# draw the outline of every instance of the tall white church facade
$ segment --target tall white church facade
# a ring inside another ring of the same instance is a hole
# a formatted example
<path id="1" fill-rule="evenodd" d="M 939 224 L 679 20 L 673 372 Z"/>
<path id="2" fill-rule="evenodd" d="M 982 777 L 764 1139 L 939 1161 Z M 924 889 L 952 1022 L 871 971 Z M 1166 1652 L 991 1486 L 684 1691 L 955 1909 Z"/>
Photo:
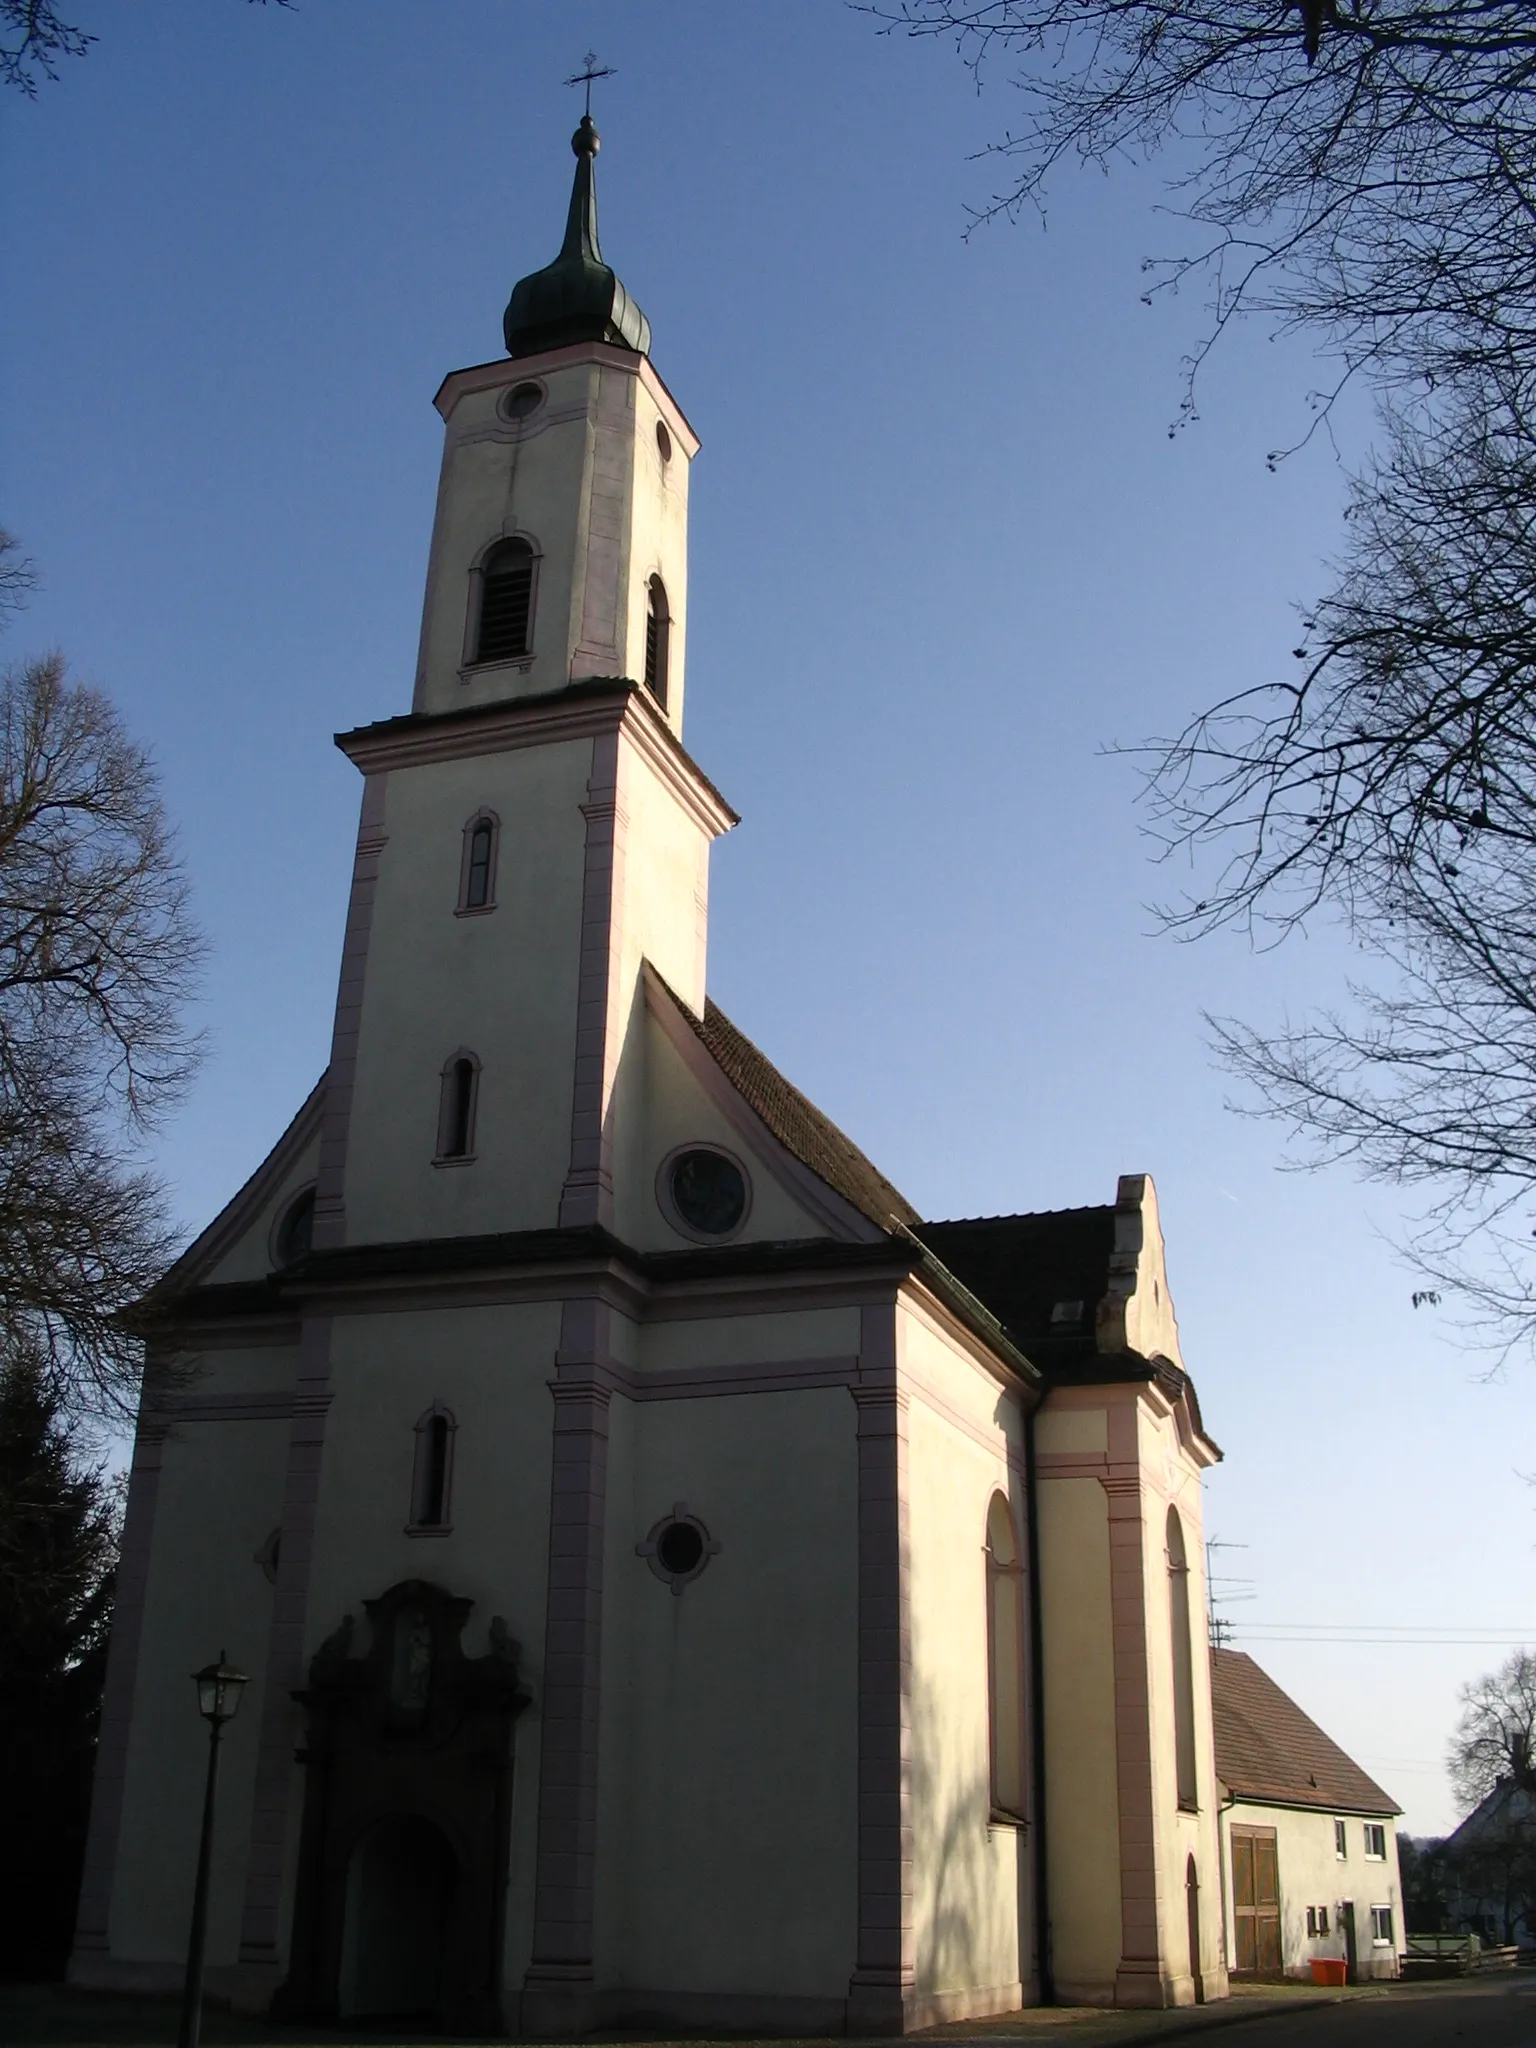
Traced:
<path id="1" fill-rule="evenodd" d="M 931 1224 L 713 1006 L 706 992 L 709 848 L 735 814 L 684 749 L 688 483 L 698 439 L 649 358 L 649 326 L 597 250 L 591 121 L 582 122 L 565 248 L 512 294 L 501 360 L 451 374 L 436 398 L 446 436 L 412 709 L 338 738 L 362 776 L 361 816 L 328 1069 L 268 1159 L 162 1282 L 134 1459 L 73 1981 L 158 1989 L 177 1983 L 186 1941 L 203 1761 L 187 1675 L 221 1645 L 253 1680 L 227 1740 L 209 1934 L 210 1985 L 243 2005 L 314 2017 L 431 2014 L 444 2026 L 569 2033 L 619 2023 L 887 2033 L 1049 1998 L 1158 2006 L 1225 1994 L 1199 1493 L 1212 1445 L 1181 1362 L 1151 1183 L 1132 1176 L 1103 1208 Z"/>

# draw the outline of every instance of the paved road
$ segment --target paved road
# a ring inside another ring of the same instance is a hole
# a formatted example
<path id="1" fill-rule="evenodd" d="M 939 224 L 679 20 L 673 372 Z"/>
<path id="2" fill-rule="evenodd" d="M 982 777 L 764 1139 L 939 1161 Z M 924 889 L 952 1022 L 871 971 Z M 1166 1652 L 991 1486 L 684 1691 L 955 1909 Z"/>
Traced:
<path id="1" fill-rule="evenodd" d="M 1536 1976 L 1522 1972 L 1488 1981 L 1395 1989 L 1385 1995 L 1273 2016 L 1246 2018 L 1239 2026 L 1215 2028 L 1209 2048 L 1456 2048 L 1536 2048 Z M 1205 2029 L 1193 2030 L 1183 2038 L 1194 2048 Z"/>

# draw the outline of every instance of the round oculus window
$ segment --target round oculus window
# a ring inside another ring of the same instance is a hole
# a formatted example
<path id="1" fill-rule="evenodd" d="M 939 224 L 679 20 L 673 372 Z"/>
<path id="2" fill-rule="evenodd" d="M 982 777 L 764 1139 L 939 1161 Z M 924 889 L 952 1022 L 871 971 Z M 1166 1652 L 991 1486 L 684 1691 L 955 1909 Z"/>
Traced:
<path id="1" fill-rule="evenodd" d="M 676 1216 L 688 1230 L 704 1238 L 727 1238 L 742 1224 L 748 1206 L 748 1187 L 743 1169 L 727 1154 L 707 1147 L 692 1147 L 675 1155 L 667 1171 L 667 1191 Z"/>
<path id="2" fill-rule="evenodd" d="M 656 426 L 656 441 L 661 460 L 664 464 L 670 461 L 672 454 L 672 440 L 666 424 L 658 419 Z"/>
<path id="3" fill-rule="evenodd" d="M 543 401 L 544 393 L 541 386 L 532 382 L 522 382 L 503 395 L 499 408 L 505 418 L 519 423 L 536 411 Z"/>
<path id="4" fill-rule="evenodd" d="M 666 1584 L 675 1596 L 700 1575 L 721 1548 L 704 1523 L 682 1502 L 675 1502 L 669 1513 L 655 1523 L 644 1541 L 636 1545 L 636 1553 L 646 1560 L 653 1575 Z"/>
<path id="5" fill-rule="evenodd" d="M 672 1521 L 665 1526 L 657 1540 L 656 1555 L 665 1572 L 672 1577 L 688 1576 L 697 1570 L 705 1554 L 704 1539 L 698 1526 L 693 1521 Z"/>

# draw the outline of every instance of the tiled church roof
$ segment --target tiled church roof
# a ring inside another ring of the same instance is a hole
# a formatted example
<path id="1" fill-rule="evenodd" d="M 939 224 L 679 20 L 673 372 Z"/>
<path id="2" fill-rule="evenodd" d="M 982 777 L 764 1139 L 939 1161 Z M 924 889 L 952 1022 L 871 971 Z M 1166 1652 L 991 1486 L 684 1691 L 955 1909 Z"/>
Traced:
<path id="1" fill-rule="evenodd" d="M 678 1006 L 730 1083 L 780 1142 L 799 1160 L 880 1229 L 917 1225 L 918 1213 L 851 1140 L 777 1070 L 761 1051 L 737 1029 L 712 1000 L 707 999 L 702 1020 L 680 1002 Z"/>
<path id="2" fill-rule="evenodd" d="M 1097 1308 L 1106 1293 L 1115 1238 L 1115 1207 L 1108 1205 L 1051 1212 L 921 1223 L 916 1233 L 949 1270 L 993 1312 L 1018 1343 L 1028 1351 L 1093 1348 Z M 1079 1304 L 1077 1314 L 1061 1318 L 1056 1311 Z"/>
<path id="3" fill-rule="evenodd" d="M 1217 1648 L 1211 1652 L 1216 1774 L 1233 1794 L 1265 1802 L 1385 1816 L 1399 1814 L 1400 1807 L 1313 1722 L 1246 1653 Z"/>

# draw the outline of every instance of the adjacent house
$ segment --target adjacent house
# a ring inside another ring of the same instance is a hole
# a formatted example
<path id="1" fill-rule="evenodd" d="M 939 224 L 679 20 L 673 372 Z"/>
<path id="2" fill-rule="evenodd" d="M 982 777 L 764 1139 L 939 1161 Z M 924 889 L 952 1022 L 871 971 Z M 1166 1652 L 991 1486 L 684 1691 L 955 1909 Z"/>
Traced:
<path id="1" fill-rule="evenodd" d="M 1313 1959 L 1343 1959 L 1351 1981 L 1398 1976 L 1404 1933 L 1396 1828 L 1400 1808 L 1247 1654 L 1219 1647 L 1211 1652 L 1216 1771 L 1221 1790 L 1220 1828 L 1226 1958 L 1233 1975 L 1307 1977 Z"/>

